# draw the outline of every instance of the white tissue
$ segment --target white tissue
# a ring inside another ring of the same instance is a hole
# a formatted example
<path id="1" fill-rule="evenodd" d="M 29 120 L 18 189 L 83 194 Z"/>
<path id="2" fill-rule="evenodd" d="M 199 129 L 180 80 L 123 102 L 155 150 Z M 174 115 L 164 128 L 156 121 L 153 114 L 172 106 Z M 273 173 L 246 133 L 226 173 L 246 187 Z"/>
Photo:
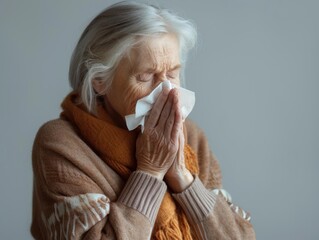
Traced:
<path id="1" fill-rule="evenodd" d="M 136 128 L 141 124 L 141 130 L 143 133 L 144 129 L 145 117 L 149 114 L 156 100 L 160 93 L 163 89 L 163 86 L 165 86 L 169 89 L 178 88 L 179 90 L 181 110 L 183 119 L 187 119 L 186 118 L 192 110 L 194 106 L 195 102 L 195 93 L 191 91 L 184 88 L 179 87 L 173 84 L 172 85 L 170 81 L 166 80 L 160 84 L 148 95 L 138 100 L 136 104 L 135 113 L 130 115 L 125 116 L 126 123 L 128 130 L 132 130 Z"/>

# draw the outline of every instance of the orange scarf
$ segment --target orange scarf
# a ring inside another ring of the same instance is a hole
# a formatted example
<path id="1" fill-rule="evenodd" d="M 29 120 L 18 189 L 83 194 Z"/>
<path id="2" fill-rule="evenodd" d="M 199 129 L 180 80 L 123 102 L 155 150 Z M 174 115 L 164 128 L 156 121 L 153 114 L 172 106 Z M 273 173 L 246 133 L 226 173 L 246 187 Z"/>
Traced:
<path id="1" fill-rule="evenodd" d="M 136 139 L 139 133 L 138 131 L 129 131 L 125 129 L 117 127 L 108 115 L 101 103 L 97 104 L 97 112 L 96 116 L 88 113 L 82 104 L 75 104 L 78 98 L 77 94 L 73 92 L 66 97 L 62 104 L 63 111 L 61 115 L 77 126 L 80 131 L 81 135 L 89 146 L 98 154 L 101 159 L 105 162 L 123 178 L 127 179 L 136 168 L 135 150 L 136 144 Z M 193 240 L 190 227 L 185 215 L 180 207 L 176 205 L 170 193 L 166 192 L 159 210 L 156 221 L 154 226 L 152 239 L 163 240 L 179 240 L 184 239 L 189 240 Z M 189 146 L 186 143 L 184 153 L 186 167 L 194 174 L 198 173 L 198 164 L 196 156 Z"/>

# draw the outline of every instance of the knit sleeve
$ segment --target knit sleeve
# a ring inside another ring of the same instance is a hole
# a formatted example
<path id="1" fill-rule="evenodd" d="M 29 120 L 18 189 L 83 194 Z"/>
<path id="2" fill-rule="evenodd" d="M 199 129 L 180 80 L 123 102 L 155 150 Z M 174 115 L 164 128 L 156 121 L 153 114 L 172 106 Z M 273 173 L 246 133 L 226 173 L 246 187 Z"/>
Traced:
<path id="1" fill-rule="evenodd" d="M 199 173 L 190 187 L 181 193 L 173 195 L 177 202 L 180 204 L 189 220 L 193 225 L 197 238 L 202 239 L 239 239 L 252 240 L 256 239 L 254 230 L 250 221 L 251 219 L 250 214 L 234 204 L 230 195 L 226 190 L 222 189 L 221 175 L 221 171 L 216 157 L 209 148 L 206 138 L 202 131 L 196 127 L 195 123 L 187 122 L 187 141 L 194 151 L 198 159 L 199 165 Z"/>
<path id="2" fill-rule="evenodd" d="M 132 239 L 141 240 L 150 238 L 157 213 L 166 190 L 166 183 L 141 172 L 134 172 L 125 183 L 101 161 L 95 161 L 99 158 L 77 137 L 74 131 L 60 122 L 51 122 L 40 129 L 34 142 L 32 158 L 34 176 L 33 199 L 33 211 L 31 233 L 35 239 Z M 102 175 L 101 169 L 107 170 Z"/>

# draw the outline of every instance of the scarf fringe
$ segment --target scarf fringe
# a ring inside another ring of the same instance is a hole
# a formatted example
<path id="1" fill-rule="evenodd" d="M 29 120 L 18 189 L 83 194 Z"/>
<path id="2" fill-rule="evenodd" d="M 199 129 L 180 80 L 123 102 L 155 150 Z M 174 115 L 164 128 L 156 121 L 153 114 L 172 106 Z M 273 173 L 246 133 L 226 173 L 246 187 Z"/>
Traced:
<path id="1" fill-rule="evenodd" d="M 155 240 L 183 240 L 183 234 L 180 230 L 178 221 L 175 219 L 171 219 L 165 226 L 157 230 L 154 237 Z"/>
<path id="2" fill-rule="evenodd" d="M 179 214 L 179 221 L 175 218 L 171 218 L 164 227 L 157 229 L 153 237 L 154 240 L 192 240 L 191 230 L 186 218 L 186 217 L 182 212 L 180 216 Z"/>

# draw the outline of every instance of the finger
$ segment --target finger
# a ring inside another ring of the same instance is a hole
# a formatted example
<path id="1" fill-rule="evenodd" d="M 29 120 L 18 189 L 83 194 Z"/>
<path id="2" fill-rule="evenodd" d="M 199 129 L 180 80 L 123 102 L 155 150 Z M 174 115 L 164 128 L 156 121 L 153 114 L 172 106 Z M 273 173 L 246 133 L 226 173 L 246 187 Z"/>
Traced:
<path id="1" fill-rule="evenodd" d="M 164 86 L 162 91 L 157 99 L 154 104 L 151 111 L 145 124 L 145 129 L 153 128 L 157 125 L 158 119 L 167 100 L 169 92 L 169 90 L 168 88 Z"/>
<path id="2" fill-rule="evenodd" d="M 167 123 L 168 119 L 170 115 L 172 108 L 173 105 L 175 100 L 173 99 L 175 98 L 174 94 L 174 90 L 171 90 L 169 94 L 168 98 L 165 104 L 158 120 L 158 125 L 157 125 L 159 129 L 161 129 L 164 133 Z"/>
<path id="3" fill-rule="evenodd" d="M 174 124 L 171 131 L 171 138 L 174 143 L 178 142 L 179 133 L 180 134 L 182 133 L 182 129 L 183 125 L 181 109 L 179 105 L 179 102 L 177 101 L 175 113 L 175 119 Z"/>
<path id="4" fill-rule="evenodd" d="M 173 128 L 175 120 L 176 111 L 176 107 L 173 105 L 172 104 L 170 111 L 169 116 L 168 116 L 162 129 L 163 129 L 164 134 L 167 139 L 171 141 L 171 132 Z"/>
<path id="5" fill-rule="evenodd" d="M 171 138 L 171 132 L 175 122 L 175 117 L 176 111 L 178 107 L 178 94 L 175 88 L 170 92 L 170 98 L 167 100 L 170 101 L 170 110 L 169 108 L 168 110 L 169 104 L 167 107 L 167 111 L 169 110 L 169 112 L 168 116 L 165 116 L 166 118 L 167 119 L 161 118 L 161 121 L 163 120 L 163 123 L 161 122 L 162 128 L 166 137 L 169 139 Z M 163 115 L 164 113 L 164 109 L 162 113 Z M 160 125 L 160 122 L 159 123 Z"/>

